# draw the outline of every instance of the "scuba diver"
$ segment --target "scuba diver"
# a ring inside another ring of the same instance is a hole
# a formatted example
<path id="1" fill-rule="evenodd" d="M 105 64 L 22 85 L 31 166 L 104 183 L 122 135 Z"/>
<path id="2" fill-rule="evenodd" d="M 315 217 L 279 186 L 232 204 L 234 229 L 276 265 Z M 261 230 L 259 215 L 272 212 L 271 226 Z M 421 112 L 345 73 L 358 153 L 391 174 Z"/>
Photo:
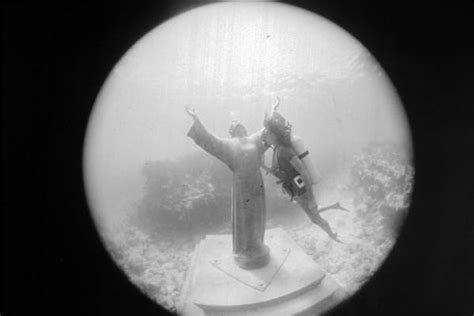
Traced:
<path id="1" fill-rule="evenodd" d="M 291 201 L 296 201 L 308 216 L 313 223 L 317 225 L 322 229 L 335 241 L 342 243 L 338 238 L 337 233 L 333 232 L 327 221 L 322 218 L 320 213 L 330 209 L 336 209 L 348 211 L 337 203 L 323 208 L 318 208 L 313 191 L 313 186 L 316 182 L 317 177 L 309 157 L 309 151 L 303 146 L 301 138 L 292 134 L 292 126 L 287 120 L 276 111 L 279 105 L 279 97 L 273 106 L 271 115 L 265 115 L 264 126 L 264 137 L 265 147 L 273 147 L 273 152 L 272 167 L 268 168 L 262 162 L 262 168 L 279 179 L 277 183 L 282 185 L 282 190 L 291 197 Z"/>

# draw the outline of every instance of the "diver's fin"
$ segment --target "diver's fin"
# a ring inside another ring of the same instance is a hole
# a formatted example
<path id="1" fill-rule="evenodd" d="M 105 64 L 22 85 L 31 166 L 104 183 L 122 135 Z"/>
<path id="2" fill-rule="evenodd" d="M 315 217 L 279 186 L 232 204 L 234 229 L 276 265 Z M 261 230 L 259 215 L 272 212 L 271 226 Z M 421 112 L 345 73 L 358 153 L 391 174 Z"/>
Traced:
<path id="1" fill-rule="evenodd" d="M 331 205 L 324 207 L 320 208 L 318 211 L 318 213 L 321 213 L 328 210 L 332 209 L 336 209 L 349 212 L 349 210 L 343 207 L 338 202 Z"/>

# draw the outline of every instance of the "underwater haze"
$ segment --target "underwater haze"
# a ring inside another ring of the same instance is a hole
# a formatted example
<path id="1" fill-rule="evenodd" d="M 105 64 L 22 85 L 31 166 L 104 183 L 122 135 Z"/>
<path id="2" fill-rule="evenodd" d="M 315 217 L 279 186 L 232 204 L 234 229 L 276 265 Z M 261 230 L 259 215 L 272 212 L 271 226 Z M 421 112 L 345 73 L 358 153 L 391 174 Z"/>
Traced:
<path id="1" fill-rule="evenodd" d="M 118 62 L 104 84 L 91 114 L 84 146 L 84 178 L 91 211 L 102 237 L 109 243 L 110 251 L 132 280 L 158 302 L 173 310 L 187 269 L 188 254 L 193 248 L 193 238 L 207 233 L 230 232 L 231 173 L 223 164 L 207 155 L 186 134 L 193 122 L 184 111 L 185 104 L 194 108 L 209 131 L 220 137 L 227 137 L 231 120 L 239 120 L 252 133 L 262 128 L 264 115 L 279 96 L 279 112 L 292 123 L 294 133 L 301 136 L 319 175 L 318 203 L 327 204 L 337 200 L 351 209 L 350 215 L 344 212 L 325 215 L 346 243 L 338 248 L 292 204 L 270 176 L 265 176 L 268 216 L 267 227 L 283 225 L 294 239 L 325 269 L 338 277 L 340 282 L 354 291 L 373 273 L 391 249 L 404 214 L 408 208 L 413 179 L 411 136 L 405 112 L 395 89 L 376 59 L 350 34 L 331 22 L 313 13 L 284 4 L 265 2 L 228 2 L 207 5 L 182 13 L 160 25 L 140 39 Z M 178 246 L 172 242 L 177 238 L 166 239 L 161 233 L 184 235 Z"/>

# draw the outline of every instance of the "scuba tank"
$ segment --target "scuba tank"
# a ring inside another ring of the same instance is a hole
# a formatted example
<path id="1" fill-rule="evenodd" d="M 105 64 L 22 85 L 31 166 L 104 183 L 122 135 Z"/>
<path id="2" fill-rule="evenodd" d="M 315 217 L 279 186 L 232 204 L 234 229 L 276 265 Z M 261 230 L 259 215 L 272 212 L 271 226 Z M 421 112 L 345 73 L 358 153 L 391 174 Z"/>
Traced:
<path id="1" fill-rule="evenodd" d="M 300 137 L 296 136 L 292 136 L 291 139 L 291 145 L 299 159 L 302 161 L 308 171 L 308 177 L 310 178 L 311 184 L 316 184 L 316 180 L 318 177 L 315 169 L 309 156 L 309 152 L 304 145 L 302 140 Z"/>
<path id="2" fill-rule="evenodd" d="M 277 184 L 282 184 L 283 191 L 290 195 L 292 201 L 295 196 L 300 196 L 306 192 L 306 185 L 300 173 L 294 168 L 290 162 L 291 158 L 295 156 L 294 151 L 291 147 L 287 146 L 278 146 L 274 149 L 272 163 L 272 167 L 270 171 L 274 176 L 278 178 Z"/>

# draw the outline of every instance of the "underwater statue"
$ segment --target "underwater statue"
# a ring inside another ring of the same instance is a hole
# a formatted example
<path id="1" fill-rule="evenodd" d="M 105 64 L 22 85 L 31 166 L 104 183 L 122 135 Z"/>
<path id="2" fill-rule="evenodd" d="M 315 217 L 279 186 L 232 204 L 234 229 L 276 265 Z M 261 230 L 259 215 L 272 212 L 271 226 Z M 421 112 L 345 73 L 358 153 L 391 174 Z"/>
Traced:
<path id="1" fill-rule="evenodd" d="M 232 207 L 231 211 L 233 247 L 234 259 L 238 266 L 244 269 L 255 269 L 265 266 L 270 259 L 268 246 L 264 245 L 264 241 L 266 218 L 265 189 L 260 168 L 264 153 L 267 148 L 262 140 L 263 130 L 248 136 L 245 127 L 239 123 L 233 123 L 229 131 L 231 138 L 220 138 L 208 132 L 198 117 L 195 111 L 186 106 L 186 111 L 193 119 L 193 124 L 187 135 L 200 147 L 213 156 L 225 163 L 233 173 L 232 198 Z"/>

